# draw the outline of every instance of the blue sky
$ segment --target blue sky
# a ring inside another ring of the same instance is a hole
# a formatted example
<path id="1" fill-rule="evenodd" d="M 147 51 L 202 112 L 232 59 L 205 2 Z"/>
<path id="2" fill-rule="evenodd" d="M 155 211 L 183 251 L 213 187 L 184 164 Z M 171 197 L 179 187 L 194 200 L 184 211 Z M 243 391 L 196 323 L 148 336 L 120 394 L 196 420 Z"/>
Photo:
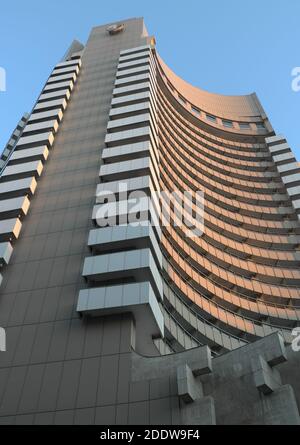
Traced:
<path id="1" fill-rule="evenodd" d="M 85 42 L 92 26 L 98 25 L 127 18 L 144 16 L 149 33 L 156 36 L 158 50 L 165 61 L 175 72 L 189 82 L 209 91 L 225 94 L 244 94 L 256 91 L 276 131 L 285 135 L 300 161 L 300 127 L 299 123 L 300 93 L 292 91 L 292 69 L 300 65 L 300 28 L 299 24 L 300 10 L 300 0 L 253 0 L 249 1 L 233 0 L 184 0 L 147 0 L 55 0 L 47 1 L 28 0 L 23 2 L 19 1 L 2 2 L 0 13 L 0 67 L 5 68 L 7 75 L 7 92 L 0 92 L 0 152 L 7 141 L 13 129 L 24 111 L 30 111 L 42 87 L 54 65 L 58 62 L 74 37 Z"/>

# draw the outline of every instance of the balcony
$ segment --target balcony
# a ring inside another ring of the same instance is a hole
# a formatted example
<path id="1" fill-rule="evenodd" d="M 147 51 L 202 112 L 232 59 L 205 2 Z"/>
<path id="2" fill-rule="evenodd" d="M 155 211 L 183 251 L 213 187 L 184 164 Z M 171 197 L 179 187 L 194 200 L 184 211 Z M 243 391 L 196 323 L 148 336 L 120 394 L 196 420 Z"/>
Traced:
<path id="1" fill-rule="evenodd" d="M 127 199 L 128 205 L 133 202 L 133 206 L 136 210 L 135 204 L 140 203 L 142 206 L 142 201 L 145 200 L 145 204 L 148 210 L 148 202 L 155 206 L 156 213 L 160 216 L 160 204 L 158 192 L 159 183 L 149 175 L 144 176 L 136 176 L 114 181 L 99 183 L 96 190 L 96 203 L 102 206 L 104 200 L 108 199 L 107 205 L 113 206 L 117 202 L 121 202 Z M 113 197 L 113 202 L 109 202 L 109 197 Z M 109 209 L 114 215 L 113 207 Z M 154 186 L 154 182 L 156 182 L 156 189 Z M 143 211 L 147 211 L 145 207 Z"/>
<path id="2" fill-rule="evenodd" d="M 30 177 L 34 176 L 36 178 L 40 176 L 43 170 L 43 165 L 41 161 L 34 161 L 32 162 L 25 163 L 14 165 L 8 165 L 4 170 L 2 174 L 1 179 L 3 181 L 12 181 L 10 180 L 25 178 L 30 176 Z"/>
<path id="3" fill-rule="evenodd" d="M 70 98 L 70 93 L 69 89 L 64 89 L 66 90 L 60 90 L 55 92 L 49 93 L 43 93 L 39 98 L 38 102 L 41 103 L 50 101 L 56 99 L 63 98 L 67 100 L 71 99 Z"/>
<path id="4" fill-rule="evenodd" d="M 163 295 L 162 280 L 157 266 L 150 249 L 142 249 L 140 250 L 133 250 L 107 254 L 96 256 L 86 258 L 84 263 L 83 274 L 82 274 L 89 282 L 96 283 L 112 281 L 120 280 L 130 278 L 137 282 L 150 281 L 157 298 L 162 301 Z"/>
<path id="5" fill-rule="evenodd" d="M 34 194 L 37 186 L 36 178 L 32 177 L 26 178 L 8 182 L 0 183 L 0 198 L 2 199 L 23 196 L 26 194 L 30 195 L 30 196 Z"/>
<path id="6" fill-rule="evenodd" d="M 295 174 L 288 175 L 286 176 L 282 176 L 282 180 L 284 184 L 288 187 L 290 183 L 291 184 L 296 185 L 300 185 L 300 175 L 299 173 L 295 173 Z"/>
<path id="7" fill-rule="evenodd" d="M 119 79 L 137 75 L 145 73 L 152 73 L 154 76 L 155 70 L 149 63 L 143 66 L 127 69 L 125 70 L 117 71 L 116 78 Z"/>
<path id="8" fill-rule="evenodd" d="M 9 264 L 10 259 L 13 251 L 12 245 L 8 242 L 3 242 L 5 243 L 0 243 L 0 264 L 1 266 Z"/>
<path id="9" fill-rule="evenodd" d="M 22 197 L 13 198 L 9 199 L 0 201 L 0 220 L 9 219 L 15 217 L 22 217 L 26 215 L 27 215 L 30 206 L 30 202 L 26 195 Z"/>
<path id="10" fill-rule="evenodd" d="M 45 145 L 50 149 L 53 144 L 54 140 L 54 136 L 52 132 L 53 131 L 49 132 L 44 133 L 21 137 L 18 142 L 16 146 L 16 150 L 22 149 L 25 148 L 33 148 L 38 146 Z"/>
<path id="11" fill-rule="evenodd" d="M 59 122 L 62 120 L 63 116 L 63 112 L 59 107 L 55 109 L 44 112 L 35 113 L 31 115 L 29 121 L 28 119 L 28 124 L 32 124 L 37 122 L 36 121 L 40 122 L 47 121 L 51 119 L 55 119 L 59 121 Z"/>
<path id="12" fill-rule="evenodd" d="M 115 84 L 115 88 L 122 87 L 130 86 L 131 85 L 145 82 L 152 81 L 153 81 L 153 76 L 148 72 L 145 73 L 136 75 L 137 76 L 131 76 L 128 78 L 126 78 L 116 79 Z"/>
<path id="13" fill-rule="evenodd" d="M 138 203 L 137 203 L 136 199 L 130 199 L 103 204 L 98 204 L 93 207 L 92 219 L 95 224 L 102 228 L 118 226 L 122 226 L 143 227 L 148 226 L 150 222 L 157 235 L 158 240 L 161 238 L 161 231 L 159 223 L 160 210 L 159 209 L 159 201 L 154 197 L 152 200 L 147 196 L 140 199 Z"/>
<path id="14" fill-rule="evenodd" d="M 108 133 L 112 133 L 131 130 L 132 129 L 142 128 L 147 126 L 151 126 L 154 133 L 156 133 L 156 122 L 149 113 L 144 113 L 146 114 L 141 114 L 125 118 L 112 120 L 109 123 L 108 121 L 107 130 Z"/>
<path id="15" fill-rule="evenodd" d="M 63 82 L 53 83 L 52 83 L 48 85 L 44 88 L 43 93 L 55 92 L 56 91 L 68 89 L 71 92 L 73 90 L 74 84 L 73 80 L 69 81 Z"/>
<path id="16" fill-rule="evenodd" d="M 300 178 L 300 163 L 296 162 L 291 162 L 293 163 L 288 163 L 283 165 L 277 166 L 277 169 L 281 175 L 282 176 L 290 175 L 290 174 L 294 173 L 298 173 L 299 175 L 299 180 Z"/>
<path id="17" fill-rule="evenodd" d="M 292 199 L 298 196 L 300 197 L 300 185 L 298 186 L 287 188 L 287 192 L 288 194 Z"/>
<path id="18" fill-rule="evenodd" d="M 142 191 L 147 192 L 147 196 L 152 192 L 154 192 L 153 182 L 150 176 L 138 176 L 125 179 L 101 183 L 97 185 L 96 194 L 96 202 L 100 203 L 103 199 L 103 196 L 107 196 L 107 192 L 112 194 L 119 199 L 121 199 L 119 195 L 125 192 L 127 198 L 127 193 L 138 191 Z"/>
<path id="19" fill-rule="evenodd" d="M 72 81 L 75 82 L 77 77 L 75 73 L 68 73 L 70 74 L 65 74 L 57 76 L 52 76 L 48 79 L 47 84 L 48 85 L 52 84 L 50 83 L 55 83 L 64 82 L 68 80 L 68 81 Z"/>
<path id="20" fill-rule="evenodd" d="M 0 222 L 0 242 L 10 241 L 18 238 L 21 230 L 22 225 L 19 219 L 17 218 L 12 218 L 14 219 L 2 220 Z"/>
<path id="21" fill-rule="evenodd" d="M 150 48 L 148 48 L 148 49 L 136 54 L 125 55 L 121 55 L 119 59 L 119 62 L 124 62 L 132 60 L 136 60 L 148 57 L 150 53 Z"/>
<path id="22" fill-rule="evenodd" d="M 141 46 L 125 50 L 122 50 L 120 53 L 120 57 L 129 55 L 133 54 L 137 54 L 151 49 L 150 45 L 144 45 L 142 46 Z"/>
<path id="23" fill-rule="evenodd" d="M 295 161 L 295 157 L 294 155 L 291 151 L 280 155 L 273 156 L 273 159 L 276 164 L 278 164 L 287 161 Z"/>
<path id="24" fill-rule="evenodd" d="M 149 282 L 142 282 L 140 283 L 134 283 L 81 290 L 78 298 L 77 310 L 81 315 L 95 317 L 129 312 L 133 314 L 137 330 L 144 333 L 143 337 L 164 336 L 164 318 L 156 298 L 152 287 Z M 142 348 L 139 344 L 140 339 L 137 337 L 137 349 Z"/>
<path id="25" fill-rule="evenodd" d="M 270 146 L 269 149 L 269 151 L 272 153 L 270 154 L 281 152 L 285 152 L 290 151 L 290 148 L 288 144 L 284 142 L 282 143 Z"/>
<path id="26" fill-rule="evenodd" d="M 49 155 L 49 151 L 47 147 L 45 146 L 40 146 L 42 147 L 37 147 L 30 149 L 18 150 L 14 151 L 14 152 L 11 157 L 9 163 L 9 165 L 13 165 L 21 163 L 24 161 L 29 162 L 33 161 L 40 160 L 43 162 L 46 161 Z"/>
<path id="27" fill-rule="evenodd" d="M 22 139 L 29 136 L 30 135 L 34 135 L 38 133 L 51 132 L 52 132 L 56 133 L 58 129 L 59 125 L 58 121 L 56 119 L 54 120 L 49 120 L 44 122 L 34 123 L 30 124 L 32 123 L 27 124 L 24 130 L 22 135 Z"/>
<path id="28" fill-rule="evenodd" d="M 129 144 L 137 142 L 141 142 L 151 139 L 152 133 L 150 127 L 135 128 L 130 130 L 108 134 L 107 134 L 105 139 L 105 143 L 107 147 L 113 147 L 118 145 Z"/>
<path id="29" fill-rule="evenodd" d="M 147 82 L 132 83 L 131 85 L 121 86 L 117 86 L 113 91 L 113 96 L 116 97 L 121 96 L 125 96 L 129 94 L 143 92 L 147 91 L 151 91 L 152 93 L 156 93 L 156 88 L 153 84 L 152 80 L 150 80 Z"/>
<path id="30" fill-rule="evenodd" d="M 118 108 L 141 103 L 146 102 L 151 102 L 154 110 L 156 108 L 153 103 L 152 98 L 153 97 L 151 92 L 150 91 L 146 91 L 140 93 L 132 94 L 124 96 L 118 97 L 113 98 L 111 104 L 112 108 Z"/>
<path id="31" fill-rule="evenodd" d="M 135 177 L 146 176 L 150 175 L 152 177 L 156 190 L 160 190 L 158 179 L 158 171 L 157 166 L 155 161 L 153 162 L 150 157 L 146 157 L 142 158 L 134 159 L 131 160 L 102 165 L 100 169 L 99 176 L 103 182 L 113 181 L 117 181 L 131 178 Z"/>
<path id="32" fill-rule="evenodd" d="M 37 103 L 33 111 L 33 115 L 34 114 L 41 112 L 44 112 L 59 108 L 62 110 L 65 110 L 67 106 L 67 102 L 65 98 L 63 97 L 61 98 L 56 100 L 46 101 L 48 102 Z"/>
<path id="33" fill-rule="evenodd" d="M 103 150 L 102 155 L 102 159 L 106 165 L 108 163 L 118 162 L 141 158 L 145 157 L 150 156 L 151 152 L 154 150 L 150 141 L 146 141 L 138 143 L 125 145 L 118 147 L 118 146 L 111 148 L 107 148 Z M 155 156 L 158 162 L 158 154 L 155 150 Z"/>
<path id="34" fill-rule="evenodd" d="M 147 54 L 145 58 L 136 59 L 129 61 L 119 60 L 119 61 L 118 68 L 117 66 L 118 71 L 129 69 L 135 67 L 148 65 L 150 61 L 150 54 L 151 53 Z"/>
<path id="35" fill-rule="evenodd" d="M 79 71 L 79 66 L 77 65 L 70 65 L 72 66 L 61 67 L 55 68 L 52 73 L 51 76 L 51 77 L 61 75 L 74 73 L 78 75 Z"/>
<path id="36" fill-rule="evenodd" d="M 162 267 L 162 254 L 154 231 L 150 224 L 143 226 L 118 226 L 94 229 L 90 231 L 88 245 L 94 254 L 98 254 L 103 253 L 129 249 L 133 246 L 138 249 L 150 248 L 159 269 Z"/>
<path id="37" fill-rule="evenodd" d="M 154 112 L 155 108 L 154 109 L 153 104 L 151 100 L 144 102 L 131 105 L 123 106 L 116 107 L 111 109 L 109 114 L 110 120 L 113 120 L 125 118 L 133 116 L 136 116 L 140 114 L 151 113 L 156 116 L 156 112 Z"/>
<path id="38" fill-rule="evenodd" d="M 71 59 L 73 60 L 65 61 L 60 63 L 55 66 L 55 70 L 62 69 L 66 67 L 74 66 L 78 66 L 81 67 L 82 63 L 80 59 Z"/>

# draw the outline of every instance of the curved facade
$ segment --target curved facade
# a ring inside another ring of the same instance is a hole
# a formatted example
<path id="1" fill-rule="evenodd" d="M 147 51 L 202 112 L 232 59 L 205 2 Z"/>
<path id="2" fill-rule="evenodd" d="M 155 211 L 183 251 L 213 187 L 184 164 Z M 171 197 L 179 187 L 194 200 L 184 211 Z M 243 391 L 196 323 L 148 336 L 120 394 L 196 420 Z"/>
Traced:
<path id="1" fill-rule="evenodd" d="M 279 330 L 287 342 L 291 342 L 291 329 L 299 325 L 299 277 L 299 217 L 271 152 L 268 138 L 274 136 L 274 132 L 255 94 L 241 97 L 229 97 L 212 94 L 194 88 L 176 76 L 153 50 L 153 58 L 157 71 L 158 134 L 160 157 L 160 176 L 161 188 L 187 190 L 203 190 L 205 194 L 204 215 L 205 224 L 203 236 L 190 240 L 183 231 L 169 226 L 163 229 L 162 248 L 165 258 L 164 267 L 166 310 L 190 335 L 194 341 L 210 345 L 215 352 L 233 349 Z M 185 347 L 191 340 L 175 334 L 169 337 Z M 282 146 L 280 154 L 291 153 L 286 146 Z M 282 160 L 283 164 L 291 164 L 289 156 Z M 299 172 L 299 166 L 295 164 L 291 173 Z"/>
<path id="2" fill-rule="evenodd" d="M 148 163 L 155 190 L 173 192 L 204 191 L 204 235 L 191 238 L 187 235 L 188 226 L 176 226 L 176 201 L 172 209 L 167 209 L 171 223 L 162 227 L 159 239 L 162 256 L 163 297 L 161 303 L 166 329 L 165 342 L 175 351 L 208 344 L 216 355 L 232 350 L 279 330 L 288 344 L 292 341 L 291 330 L 299 324 L 300 295 L 299 248 L 298 250 L 300 228 L 296 202 L 289 193 L 280 169 L 287 167 L 288 175 L 296 175 L 293 185 L 297 185 L 300 171 L 286 142 L 276 136 L 255 94 L 237 97 L 229 97 L 207 93 L 189 85 L 173 73 L 159 57 L 153 39 L 149 45 L 126 50 L 120 56 L 108 129 L 104 162 L 110 162 L 99 174 L 107 182 L 105 169 L 111 170 L 110 178 L 122 182 L 125 178 L 148 173 L 137 164 L 120 178 L 117 168 L 126 168 L 126 160 L 141 157 L 140 140 L 149 141 L 148 153 L 142 154 Z M 117 146 L 123 154 L 122 160 L 112 156 Z M 122 149 L 130 145 L 130 154 Z M 273 148 L 280 160 L 276 163 Z M 166 203 L 161 199 L 162 212 Z M 115 173 L 111 164 L 115 163 Z"/>

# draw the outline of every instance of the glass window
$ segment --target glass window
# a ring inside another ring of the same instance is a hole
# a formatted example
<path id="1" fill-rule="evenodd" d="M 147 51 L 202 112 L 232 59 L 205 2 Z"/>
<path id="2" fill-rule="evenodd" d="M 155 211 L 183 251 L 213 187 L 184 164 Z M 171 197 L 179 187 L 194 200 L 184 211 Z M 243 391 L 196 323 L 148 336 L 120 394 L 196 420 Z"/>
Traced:
<path id="1" fill-rule="evenodd" d="M 197 115 L 200 115 L 200 110 L 197 108 L 193 106 L 191 108 L 193 113 Z"/>
<path id="2" fill-rule="evenodd" d="M 206 116 L 207 120 L 211 121 L 212 122 L 216 122 L 216 117 L 208 114 Z"/>
<path id="3" fill-rule="evenodd" d="M 172 84 L 168 81 L 168 85 L 171 90 L 174 91 L 174 88 Z"/>
<path id="4" fill-rule="evenodd" d="M 224 120 L 222 121 L 224 126 L 230 128 L 234 127 L 233 126 L 233 125 L 232 121 L 226 120 Z"/>
<path id="5" fill-rule="evenodd" d="M 186 105 L 186 101 L 185 100 L 182 96 L 178 95 L 178 99 L 181 104 Z"/>
<path id="6" fill-rule="evenodd" d="M 258 129 L 265 129 L 265 127 L 264 123 L 260 122 L 257 122 L 256 125 Z"/>
<path id="7" fill-rule="evenodd" d="M 240 128 L 243 129 L 249 129 L 250 128 L 250 124 L 248 123 L 242 122 L 244 123 L 239 123 Z"/>

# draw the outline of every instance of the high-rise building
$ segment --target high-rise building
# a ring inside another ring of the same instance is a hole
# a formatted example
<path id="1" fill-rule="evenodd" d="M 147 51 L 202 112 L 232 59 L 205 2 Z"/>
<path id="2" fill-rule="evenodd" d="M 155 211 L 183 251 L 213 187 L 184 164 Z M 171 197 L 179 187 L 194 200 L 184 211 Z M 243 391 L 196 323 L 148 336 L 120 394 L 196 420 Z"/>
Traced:
<path id="1" fill-rule="evenodd" d="M 30 114 L 23 116 L 1 157 L 0 204 L 0 254 L 2 282 L 0 290 L 0 325 L 6 333 L 6 352 L 0 352 L 0 424 L 276 424 L 299 423 L 300 384 L 299 377 L 300 355 L 297 340 L 300 312 L 300 168 L 285 138 L 275 133 L 256 95 L 242 96 L 223 96 L 203 91 L 188 84 L 173 73 L 158 55 L 155 38 L 148 35 L 142 18 L 94 28 L 85 46 L 75 40 L 63 59 L 55 66 Z"/>

